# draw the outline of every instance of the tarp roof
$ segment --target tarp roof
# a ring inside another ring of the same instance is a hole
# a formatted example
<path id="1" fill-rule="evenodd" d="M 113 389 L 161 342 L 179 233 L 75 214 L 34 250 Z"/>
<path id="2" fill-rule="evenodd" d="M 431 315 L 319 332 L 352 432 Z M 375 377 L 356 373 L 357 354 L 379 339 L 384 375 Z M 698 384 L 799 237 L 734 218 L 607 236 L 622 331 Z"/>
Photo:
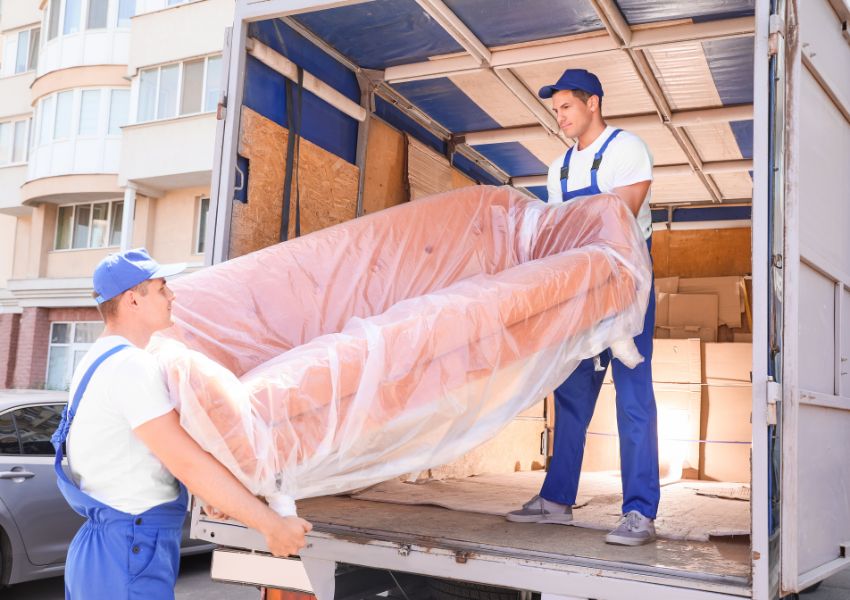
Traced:
<path id="1" fill-rule="evenodd" d="M 611 123 L 634 131 L 646 141 L 656 161 L 653 205 L 749 202 L 751 192 L 754 0 L 458 0 L 374 0 L 303 13 L 276 22 L 274 35 L 260 22 L 251 33 L 284 53 L 359 103 L 360 99 L 356 78 L 332 73 L 340 68 L 297 58 L 297 44 L 280 40 L 279 23 L 284 23 L 287 41 L 299 35 L 339 58 L 351 68 L 381 81 L 375 113 L 406 130 L 445 152 L 459 144 L 466 171 L 475 170 L 474 160 L 497 167 L 491 172 L 544 198 L 546 166 L 571 143 L 559 132 L 548 101 L 537 98 L 537 89 L 556 80 L 566 67 L 584 67 L 598 74 L 605 90 L 603 113 Z M 351 139 L 329 144 L 331 150 L 352 161 Z M 317 117 L 325 124 L 351 128 L 352 124 L 324 116 Z"/>

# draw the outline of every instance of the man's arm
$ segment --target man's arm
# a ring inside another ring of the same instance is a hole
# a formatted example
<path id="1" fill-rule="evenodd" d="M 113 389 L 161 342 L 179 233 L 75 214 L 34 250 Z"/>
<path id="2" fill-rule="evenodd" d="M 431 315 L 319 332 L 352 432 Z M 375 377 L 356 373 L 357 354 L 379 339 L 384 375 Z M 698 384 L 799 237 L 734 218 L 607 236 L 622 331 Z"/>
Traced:
<path id="1" fill-rule="evenodd" d="M 294 554 L 305 544 L 305 534 L 312 529 L 312 525 L 299 517 L 281 517 L 253 495 L 219 462 L 197 444 L 180 425 L 177 413 L 172 410 L 164 415 L 146 422 L 132 430 L 176 478 L 185 484 L 190 491 L 212 504 L 218 509 L 263 534 L 272 554 L 279 556 Z"/>
<path id="2" fill-rule="evenodd" d="M 645 199 L 651 184 L 651 180 L 645 180 L 630 185 L 614 188 L 613 187 L 612 192 L 622 198 L 636 217 Z"/>

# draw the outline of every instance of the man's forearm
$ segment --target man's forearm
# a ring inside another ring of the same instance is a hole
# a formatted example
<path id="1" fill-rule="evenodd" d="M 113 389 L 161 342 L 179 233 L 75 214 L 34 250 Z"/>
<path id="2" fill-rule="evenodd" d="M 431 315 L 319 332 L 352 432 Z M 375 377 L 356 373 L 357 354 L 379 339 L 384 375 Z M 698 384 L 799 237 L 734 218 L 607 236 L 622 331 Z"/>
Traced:
<path id="1" fill-rule="evenodd" d="M 173 475 L 187 486 L 192 493 L 202 498 L 226 514 L 233 517 L 251 528 L 257 529 L 275 513 L 264 503 L 255 497 L 217 460 L 198 445 L 179 424 L 179 418 L 176 412 L 171 412 L 138 427 L 134 431 Z"/>

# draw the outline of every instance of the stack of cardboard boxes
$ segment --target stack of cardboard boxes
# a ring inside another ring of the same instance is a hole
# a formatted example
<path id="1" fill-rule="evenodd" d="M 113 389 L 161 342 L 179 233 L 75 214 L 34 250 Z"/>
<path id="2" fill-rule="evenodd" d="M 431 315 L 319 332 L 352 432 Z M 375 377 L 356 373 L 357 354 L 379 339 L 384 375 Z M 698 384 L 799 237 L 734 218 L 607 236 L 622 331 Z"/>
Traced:
<path id="1" fill-rule="evenodd" d="M 748 482 L 750 477 L 750 457 L 752 390 L 751 381 L 752 349 L 745 282 L 743 277 L 679 278 L 656 279 L 657 321 L 652 367 L 655 394 L 658 411 L 660 468 L 662 478 L 675 479 L 679 477 L 732 482 Z M 615 389 L 609 368 L 588 432 L 583 467 L 586 471 L 618 470 L 619 466 Z"/>
<path id="2" fill-rule="evenodd" d="M 705 342 L 742 342 L 751 341 L 751 332 L 747 308 L 747 290 L 744 278 L 739 276 L 690 278 L 669 277 L 656 280 L 656 324 L 655 337 L 661 339 L 679 339 L 698 338 Z"/>

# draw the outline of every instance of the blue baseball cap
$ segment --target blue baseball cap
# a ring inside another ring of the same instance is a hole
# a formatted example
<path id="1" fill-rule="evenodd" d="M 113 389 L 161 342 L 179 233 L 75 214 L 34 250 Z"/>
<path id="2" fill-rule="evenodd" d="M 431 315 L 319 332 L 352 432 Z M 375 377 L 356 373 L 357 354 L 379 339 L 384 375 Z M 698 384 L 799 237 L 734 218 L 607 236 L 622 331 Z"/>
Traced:
<path id="1" fill-rule="evenodd" d="M 567 69 L 555 84 L 542 87 L 538 93 L 539 97 L 544 99 L 551 98 L 555 92 L 565 90 L 580 90 L 602 98 L 603 94 L 603 89 L 599 79 L 596 75 L 584 69 Z"/>
<path id="2" fill-rule="evenodd" d="M 144 248 L 139 248 L 118 253 L 110 254 L 99 263 L 93 274 L 93 285 L 97 294 L 96 303 L 101 304 L 113 298 L 147 280 L 173 276 L 183 271 L 186 267 L 185 263 L 161 265 L 154 260 Z"/>

